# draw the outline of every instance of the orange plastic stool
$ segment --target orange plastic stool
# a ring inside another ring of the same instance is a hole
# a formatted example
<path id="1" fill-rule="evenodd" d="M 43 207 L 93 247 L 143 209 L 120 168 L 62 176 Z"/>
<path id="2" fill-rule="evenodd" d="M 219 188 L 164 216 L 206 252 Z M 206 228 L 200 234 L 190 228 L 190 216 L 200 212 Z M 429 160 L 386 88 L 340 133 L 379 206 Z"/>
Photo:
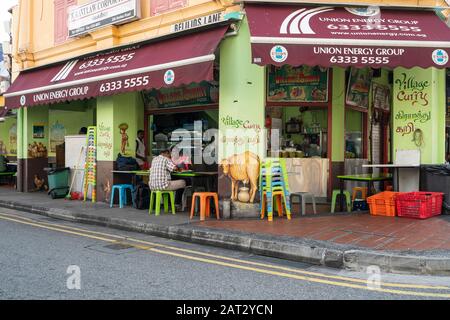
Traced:
<path id="1" fill-rule="evenodd" d="M 219 210 L 218 198 L 218 194 L 214 192 L 195 192 L 192 197 L 191 211 L 190 215 L 190 219 L 192 219 L 194 215 L 195 207 L 195 203 L 197 196 L 200 200 L 200 221 L 204 221 L 206 217 L 210 217 L 210 198 L 213 198 L 215 203 L 216 218 L 219 220 L 220 219 Z"/>
<path id="2" fill-rule="evenodd" d="M 282 200 L 284 195 L 284 191 L 273 191 L 272 196 L 276 199 L 278 215 L 279 217 L 283 217 L 283 211 Z M 261 209 L 260 218 L 263 219 L 265 218 L 266 205 L 267 199 L 267 194 L 264 190 L 263 196 L 264 198 L 261 205 Z M 272 217 L 268 216 L 269 221 L 272 221 Z M 290 219 L 290 216 L 288 216 L 288 219 Z"/>
<path id="3" fill-rule="evenodd" d="M 355 187 L 351 190 L 353 191 L 352 196 L 352 201 L 355 201 L 358 190 L 362 195 L 362 199 L 365 200 L 367 199 L 367 194 L 368 188 L 366 187 Z"/>

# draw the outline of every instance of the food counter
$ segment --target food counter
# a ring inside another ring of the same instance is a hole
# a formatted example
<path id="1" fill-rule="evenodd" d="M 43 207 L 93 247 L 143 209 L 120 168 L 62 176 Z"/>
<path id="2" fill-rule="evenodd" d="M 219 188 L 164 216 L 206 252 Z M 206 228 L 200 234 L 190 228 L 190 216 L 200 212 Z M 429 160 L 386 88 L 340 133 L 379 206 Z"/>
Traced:
<path id="1" fill-rule="evenodd" d="M 308 192 L 313 194 L 317 197 L 326 197 L 327 195 L 328 178 L 329 170 L 329 159 L 323 158 L 286 158 L 286 168 L 288 176 L 290 192 Z"/>

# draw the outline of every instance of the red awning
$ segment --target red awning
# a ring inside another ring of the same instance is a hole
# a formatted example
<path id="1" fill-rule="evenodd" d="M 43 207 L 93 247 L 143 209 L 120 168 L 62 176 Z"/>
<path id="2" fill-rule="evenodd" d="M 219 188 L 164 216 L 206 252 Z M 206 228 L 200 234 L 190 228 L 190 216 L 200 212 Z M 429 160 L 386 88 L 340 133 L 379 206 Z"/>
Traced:
<path id="1" fill-rule="evenodd" d="M 45 68 L 21 72 L 5 95 L 7 109 L 25 106 L 31 106 L 96 97 L 163 87 L 174 87 L 194 82 L 209 81 L 213 80 L 213 68 L 215 57 L 214 53 L 229 26 L 222 26 L 211 29 L 149 44 L 131 46 L 114 50 L 108 52 L 70 61 Z"/>
<path id="2" fill-rule="evenodd" d="M 330 67 L 330 66 L 383 67 L 430 67 L 445 68 L 450 66 L 449 58 L 450 50 L 450 28 L 432 11 L 380 9 L 376 7 L 317 7 L 298 5 L 246 4 L 245 7 L 250 27 L 253 63 L 260 65 L 303 65 Z"/>

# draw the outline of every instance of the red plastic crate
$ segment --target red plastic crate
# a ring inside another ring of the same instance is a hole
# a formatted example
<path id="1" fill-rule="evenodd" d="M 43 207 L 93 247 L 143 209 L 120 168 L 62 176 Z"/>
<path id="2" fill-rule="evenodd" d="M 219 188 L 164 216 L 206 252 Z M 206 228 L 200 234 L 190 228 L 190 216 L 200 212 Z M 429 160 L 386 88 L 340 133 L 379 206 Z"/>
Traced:
<path id="1" fill-rule="evenodd" d="M 369 205 L 371 215 L 384 216 L 396 216 L 396 210 L 395 199 L 399 192 L 385 191 L 374 195 L 367 198 L 367 202 Z"/>
<path id="2" fill-rule="evenodd" d="M 443 198 L 443 193 L 437 192 L 411 192 L 407 193 L 399 194 L 396 198 L 397 213 L 399 217 L 406 217 L 411 218 L 424 219 L 439 215 L 441 214 Z"/>

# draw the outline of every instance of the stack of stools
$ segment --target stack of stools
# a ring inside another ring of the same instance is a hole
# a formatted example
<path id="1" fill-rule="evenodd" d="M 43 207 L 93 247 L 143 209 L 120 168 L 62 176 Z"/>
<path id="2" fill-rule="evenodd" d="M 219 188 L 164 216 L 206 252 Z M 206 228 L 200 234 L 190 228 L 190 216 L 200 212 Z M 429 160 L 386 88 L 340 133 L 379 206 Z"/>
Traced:
<path id="1" fill-rule="evenodd" d="M 291 219 L 290 197 L 287 173 L 284 159 L 276 158 L 267 158 L 261 163 L 260 174 L 260 195 L 261 203 L 260 207 L 261 211 L 261 219 L 264 219 L 266 208 L 267 210 L 268 221 L 273 221 L 273 199 L 275 198 L 277 202 L 278 214 L 281 218 L 283 215 L 283 210 L 282 202 L 284 202 L 284 206 L 287 218 Z"/>

